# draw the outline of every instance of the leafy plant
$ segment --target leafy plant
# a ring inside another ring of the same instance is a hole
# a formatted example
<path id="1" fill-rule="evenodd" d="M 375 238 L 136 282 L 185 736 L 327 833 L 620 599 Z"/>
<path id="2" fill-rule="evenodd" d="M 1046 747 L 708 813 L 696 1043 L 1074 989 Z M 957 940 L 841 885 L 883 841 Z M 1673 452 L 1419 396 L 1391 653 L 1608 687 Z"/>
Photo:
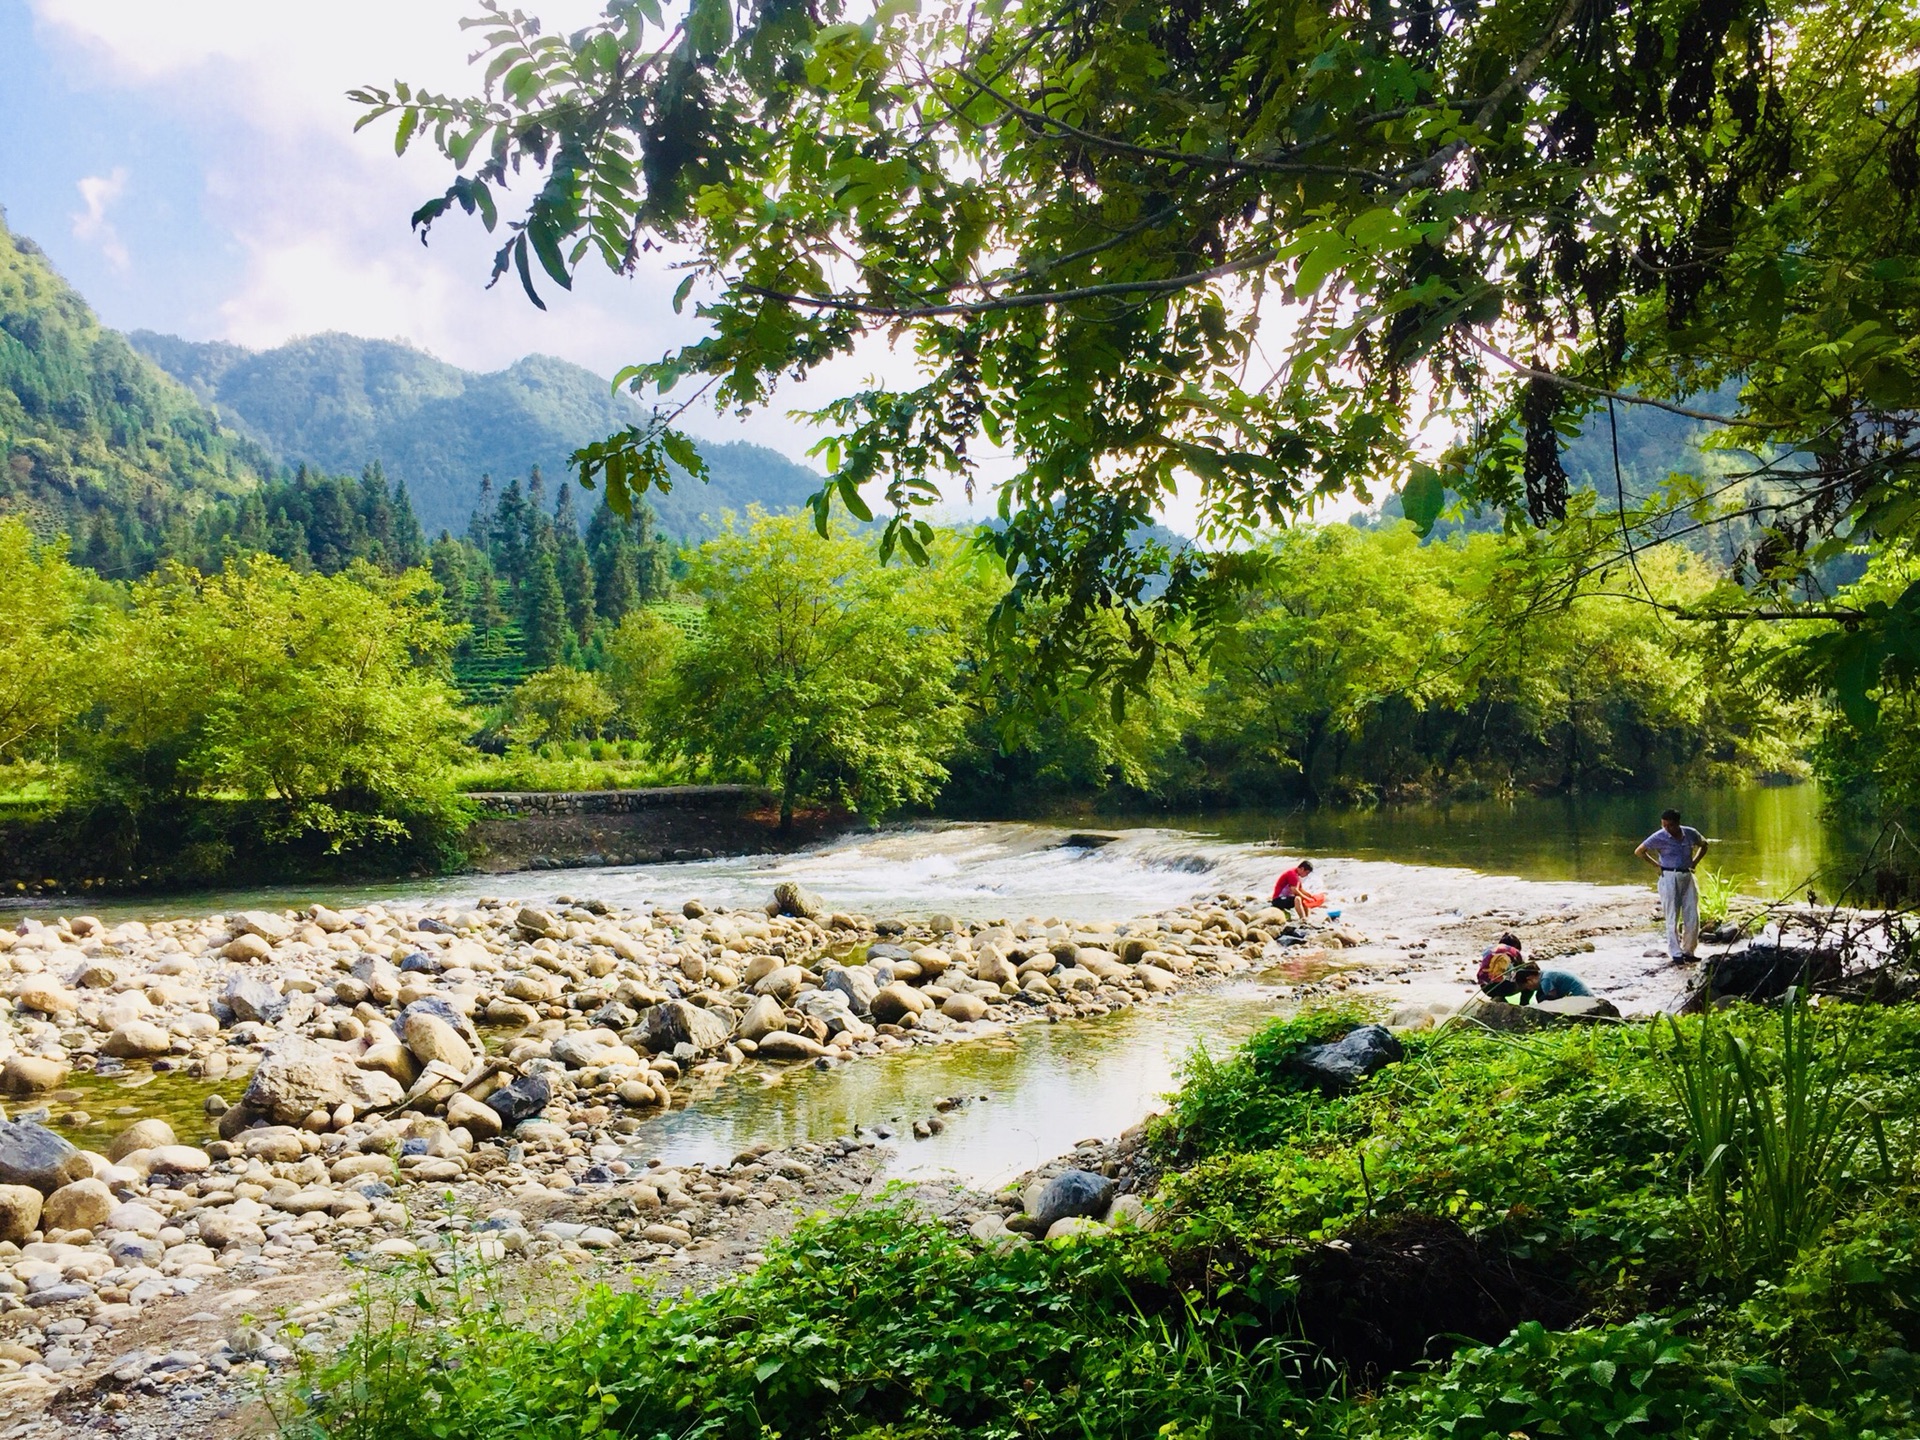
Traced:
<path id="1" fill-rule="evenodd" d="M 1703 925 L 1710 928 L 1719 926 L 1730 917 L 1732 907 L 1739 894 L 1739 883 L 1721 871 L 1711 867 L 1701 867 L 1695 872 L 1698 889 L 1700 919 Z"/>
<path id="2" fill-rule="evenodd" d="M 1855 1031 L 1847 1031 L 1835 1056 L 1823 1061 L 1817 1046 L 1817 1025 L 1801 991 L 1794 989 L 1779 1008 L 1778 1050 L 1763 1055 L 1746 1036 L 1726 1030 L 1712 1014 L 1703 1018 L 1690 1042 L 1677 1021 L 1667 1016 L 1665 1049 L 1673 1090 L 1685 1114 L 1699 1178 L 1693 1197 L 1696 1223 L 1719 1262 L 1733 1273 L 1776 1267 L 1789 1260 L 1830 1226 L 1853 1179 L 1852 1165 L 1863 1144 L 1873 1139 L 1885 1174 L 1889 1161 L 1880 1117 L 1865 1100 L 1840 1086 Z"/>

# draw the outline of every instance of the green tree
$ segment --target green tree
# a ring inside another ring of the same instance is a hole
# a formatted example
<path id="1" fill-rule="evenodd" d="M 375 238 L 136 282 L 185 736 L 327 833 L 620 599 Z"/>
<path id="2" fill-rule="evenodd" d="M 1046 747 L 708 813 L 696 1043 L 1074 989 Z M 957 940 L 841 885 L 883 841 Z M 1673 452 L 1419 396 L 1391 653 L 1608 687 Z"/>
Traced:
<path id="1" fill-rule="evenodd" d="M 663 698 L 670 692 L 673 675 L 687 638 L 681 630 L 647 608 L 628 611 L 608 637 L 600 680 L 613 700 L 620 726 L 633 736 L 646 737 L 652 733 Z"/>
<path id="2" fill-rule="evenodd" d="M 83 620 L 89 607 L 86 578 L 66 562 L 64 544 L 38 544 L 24 521 L 16 517 L 0 517 L 0 656 L 6 657 L 0 668 L 0 764 L 19 760 L 50 742 L 64 723 L 83 708 L 88 699 L 86 644 Z"/>
<path id="3" fill-rule="evenodd" d="M 561 662 L 566 654 L 567 626 L 565 599 L 551 547 L 542 546 L 533 556 L 520 595 L 520 619 L 526 663 L 530 668 L 543 669 Z"/>
<path id="4" fill-rule="evenodd" d="M 944 762 L 958 740 L 963 716 L 952 687 L 959 638 L 924 599 L 922 577 L 878 565 L 869 544 L 838 531 L 822 538 L 804 519 L 753 517 L 746 529 L 730 529 L 697 551 L 688 584 L 706 599 L 704 626 L 687 644 L 674 670 L 660 741 L 691 761 L 755 775 L 778 790 L 782 826 L 789 826 L 796 806 L 831 799 L 867 816 L 934 799 L 947 774 Z"/>
<path id="5" fill-rule="evenodd" d="M 497 0 L 480 0 L 484 95 L 360 90 L 367 118 L 397 118 L 399 144 L 432 143 L 458 173 L 414 218 L 424 229 L 457 207 L 504 231 L 494 275 L 516 273 L 530 297 L 595 259 L 623 273 L 646 240 L 679 246 L 707 329 L 676 352 L 627 372 L 635 387 L 698 379 L 719 405 L 763 405 L 779 379 L 888 335 L 917 363 L 822 408 L 831 477 L 818 500 L 865 516 L 864 483 L 886 482 L 889 542 L 920 552 L 942 484 L 975 478 L 981 436 L 1014 464 L 993 538 L 1014 578 L 1007 611 L 1075 626 L 1101 605 L 1222 616 L 1220 585 L 1243 576 L 1243 556 L 1186 554 L 1164 586 L 1129 541 L 1169 488 L 1185 484 L 1224 535 L 1288 522 L 1320 496 L 1399 489 L 1415 523 L 1430 525 L 1452 491 L 1539 526 L 1564 517 L 1569 489 L 1559 432 L 1604 409 L 1658 404 L 1703 413 L 1761 490 L 1696 478 L 1592 537 L 1618 550 L 1724 518 L 1761 527 L 1743 572 L 1750 594 L 1706 594 L 1691 615 L 1825 612 L 1808 572 L 1859 526 L 1908 547 L 1920 533 L 1920 452 L 1910 419 L 1920 408 L 1920 13 L 1911 5 L 1615 0 L 1389 0 L 1365 6 L 1024 1 L 876 10 L 703 0 L 663 28 L 644 7 L 615 7 L 602 25 L 552 36 Z M 576 457 L 618 494 L 641 491 L 692 450 L 666 413 Z M 1849 685 L 1890 665 L 1920 668 L 1919 588 L 1891 611 L 1847 615 L 1871 664 L 1829 671 Z M 1139 624 L 1127 673 L 1144 677 L 1157 631 Z M 1420 448 L 1435 435 L 1458 437 L 1438 466 Z M 500 215 L 530 166 L 522 219 Z M 1693 402 L 1727 384 L 1724 410 Z"/>
<path id="6" fill-rule="evenodd" d="M 555 665 L 534 673 L 516 688 L 508 704 L 507 729 L 515 740 L 530 747 L 598 735 L 616 713 L 616 703 L 593 675 L 569 666 Z"/>
<path id="7" fill-rule="evenodd" d="M 424 570 L 389 578 L 360 561 L 338 576 L 303 574 L 270 557 L 253 556 L 209 577 L 172 565 L 133 588 L 130 607 L 102 646 L 100 692 L 76 748 L 89 800 L 136 815 L 151 807 L 225 793 L 284 801 L 290 832 L 320 831 L 335 850 L 406 834 L 411 824 L 444 820 L 456 809 L 448 778 L 467 727 L 444 673 L 456 632 L 440 615 L 437 589 Z"/>

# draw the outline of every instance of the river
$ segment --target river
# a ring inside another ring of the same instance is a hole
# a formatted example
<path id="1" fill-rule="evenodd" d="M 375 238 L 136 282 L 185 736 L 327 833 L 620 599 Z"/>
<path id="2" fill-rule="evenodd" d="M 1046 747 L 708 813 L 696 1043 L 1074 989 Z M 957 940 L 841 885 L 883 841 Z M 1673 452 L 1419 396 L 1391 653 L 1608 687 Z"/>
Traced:
<path id="1" fill-rule="evenodd" d="M 1630 854 L 1663 803 L 1677 803 L 1716 845 L 1712 861 L 1754 894 L 1777 897 L 1814 883 L 1836 891 L 1835 877 L 1857 863 L 1858 847 L 1820 824 L 1816 791 L 1795 786 L 1660 797 L 1595 797 L 1360 811 L 1310 811 L 1043 822 L 926 821 L 852 833 L 798 852 L 650 866 L 537 872 L 326 890 L 296 887 L 88 905 L 105 916 L 153 917 L 323 901 L 341 907 L 374 900 L 454 903 L 483 896 L 599 898 L 617 904 L 760 905 L 778 880 L 798 879 L 838 909 L 907 916 L 946 912 L 968 920 L 1126 921 L 1216 893 L 1262 892 L 1285 857 L 1314 855 L 1333 902 L 1380 939 L 1428 934 L 1487 904 L 1540 913 L 1619 903 L 1624 883 L 1649 889 L 1649 871 Z M 1153 1108 L 1198 1044 L 1220 1055 L 1289 1002 L 1291 975 L 1274 973 L 1085 1020 L 1027 1025 L 995 1038 L 926 1047 L 826 1070 L 749 1068 L 691 1096 L 691 1104 L 646 1120 L 629 1153 L 672 1163 L 721 1161 L 756 1140 L 780 1144 L 847 1133 L 857 1126 L 892 1132 L 897 1144 L 889 1175 L 954 1174 L 976 1184 L 997 1185 L 1090 1137 L 1115 1135 Z M 1675 981 L 1643 958 L 1647 936 L 1624 937 L 1581 959 L 1582 973 L 1617 997 L 1664 1003 Z M 1463 972 L 1456 956 L 1404 994 L 1458 1001 Z M 940 1134 L 914 1141 L 910 1125 L 951 1100 Z M 175 1082 L 119 1098 L 151 1110 L 171 1091 Z"/>

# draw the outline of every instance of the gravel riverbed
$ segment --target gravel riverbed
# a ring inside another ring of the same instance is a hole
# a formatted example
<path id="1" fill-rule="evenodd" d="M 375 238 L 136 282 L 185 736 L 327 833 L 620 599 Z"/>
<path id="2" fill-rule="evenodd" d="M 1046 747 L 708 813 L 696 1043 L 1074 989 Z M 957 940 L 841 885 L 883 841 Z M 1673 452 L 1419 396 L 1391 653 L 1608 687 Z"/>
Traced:
<path id="1" fill-rule="evenodd" d="M 1679 985 L 1651 940 L 1648 896 L 1629 889 L 1506 881 L 1481 885 L 1473 910 L 1436 904 L 1418 885 L 1397 898 L 1353 899 L 1342 922 L 1300 927 L 1253 896 L 1223 894 L 1121 924 L 839 914 L 790 884 L 759 910 L 619 909 L 591 899 L 257 912 L 110 926 L 83 916 L 0 931 L 0 991 L 12 1004 L 0 1032 L 0 1083 L 11 1119 L 0 1123 L 0 1438 L 69 1434 L 220 1437 L 271 1428 L 260 1401 L 302 1345 L 333 1348 L 359 1316 L 353 1286 L 366 1273 L 464 1257 L 569 1286 L 593 1279 L 703 1285 L 754 1261 L 767 1239 L 839 1198 L 876 1193 L 891 1149 L 940 1131 L 959 1095 L 898 1126 L 743 1151 L 724 1163 L 670 1166 L 644 1153 L 647 1118 L 752 1068 L 836 1067 L 912 1047 L 990 1037 L 1022 1024 L 1077 1021 L 1237 977 L 1266 976 L 1277 1008 L 1340 989 L 1384 995 L 1398 1024 L 1428 1024 L 1470 995 L 1471 960 L 1498 929 L 1522 925 L 1540 954 L 1585 958 L 1585 974 L 1626 1008 L 1652 1009 Z M 988 1244 L 1027 1224 L 1039 1189 L 988 1194 L 947 1179 L 914 1184 L 915 1199 Z M 1127 1149 L 1092 1136 L 1065 1164 L 1116 1180 L 1098 1212 L 1112 1222 L 1139 1213 Z M 106 1114 L 109 1086 L 148 1077 L 154 1090 L 205 1096 L 194 1117 L 141 1115 L 137 1089 Z M 1060 1231 L 1091 1223 L 1085 1205 Z"/>

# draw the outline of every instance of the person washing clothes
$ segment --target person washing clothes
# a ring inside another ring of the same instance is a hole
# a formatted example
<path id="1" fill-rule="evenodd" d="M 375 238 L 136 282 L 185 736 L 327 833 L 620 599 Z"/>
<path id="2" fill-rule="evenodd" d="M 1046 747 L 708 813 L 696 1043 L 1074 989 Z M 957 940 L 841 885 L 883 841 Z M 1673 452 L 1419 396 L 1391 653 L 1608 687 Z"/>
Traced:
<path id="1" fill-rule="evenodd" d="M 1475 977 L 1476 983 L 1487 998 L 1501 1000 L 1521 993 L 1518 975 L 1530 965 L 1524 958 L 1522 942 L 1516 934 L 1508 932 L 1502 934 L 1495 943 L 1484 952 Z"/>
<path id="2" fill-rule="evenodd" d="M 1668 954 L 1674 962 L 1694 960 L 1700 934 L 1699 897 L 1695 868 L 1709 846 L 1706 839 L 1697 829 L 1683 824 L 1679 810 L 1669 809 L 1660 816 L 1660 827 L 1636 848 L 1634 854 L 1656 866 L 1660 872 L 1658 891 L 1665 921 Z"/>
<path id="3" fill-rule="evenodd" d="M 1282 872 L 1276 880 L 1271 903 L 1276 908 L 1290 913 L 1297 918 L 1304 918 L 1310 908 L 1324 898 L 1309 894 L 1304 888 L 1306 877 L 1314 872 L 1312 861 L 1303 859 L 1294 866 Z"/>
<path id="4" fill-rule="evenodd" d="M 1543 969 L 1533 962 L 1525 962 L 1514 971 L 1512 977 L 1518 988 L 1519 1004 L 1526 1005 L 1536 1000 L 1549 1001 L 1590 996 L 1591 992 L 1583 982 L 1569 972 L 1551 969 Z"/>

